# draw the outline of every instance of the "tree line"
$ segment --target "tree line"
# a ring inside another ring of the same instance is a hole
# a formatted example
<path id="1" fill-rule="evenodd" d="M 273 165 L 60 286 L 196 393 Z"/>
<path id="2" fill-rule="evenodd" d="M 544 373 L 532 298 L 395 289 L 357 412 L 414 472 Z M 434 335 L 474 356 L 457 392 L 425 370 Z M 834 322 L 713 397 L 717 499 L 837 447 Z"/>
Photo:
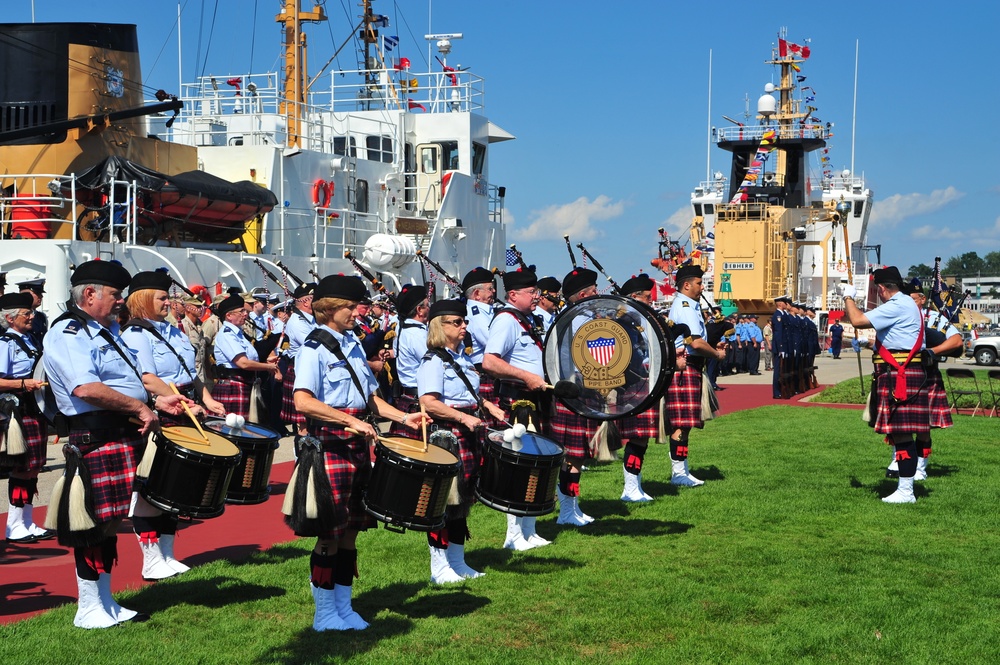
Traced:
<path id="1" fill-rule="evenodd" d="M 1000 251 L 989 252 L 984 257 L 980 257 L 974 250 L 957 256 L 953 256 L 942 262 L 941 269 L 942 277 L 957 277 L 955 278 L 986 276 L 1000 276 Z M 922 263 L 915 265 L 911 265 L 908 269 L 909 278 L 917 277 L 923 280 L 930 278 L 933 272 L 933 267 Z"/>

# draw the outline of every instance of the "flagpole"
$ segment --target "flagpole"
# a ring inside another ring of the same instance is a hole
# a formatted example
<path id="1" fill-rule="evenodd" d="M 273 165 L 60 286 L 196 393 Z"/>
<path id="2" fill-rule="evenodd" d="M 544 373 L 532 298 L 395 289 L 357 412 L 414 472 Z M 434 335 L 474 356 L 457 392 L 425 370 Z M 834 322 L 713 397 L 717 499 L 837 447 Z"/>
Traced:
<path id="1" fill-rule="evenodd" d="M 854 97 L 852 113 L 852 128 L 851 151 L 851 173 L 854 174 L 855 158 L 856 115 L 857 95 L 858 69 L 859 41 L 860 40 L 856 39 L 855 75 L 854 78 Z"/>
<path id="2" fill-rule="evenodd" d="M 713 52 L 710 48 L 709 53 L 708 92 L 708 108 L 707 129 L 706 162 L 706 182 L 711 182 L 711 144 L 712 138 L 711 134 L 712 118 L 711 112 L 712 102 L 712 81 L 713 65 L 712 60 Z"/>

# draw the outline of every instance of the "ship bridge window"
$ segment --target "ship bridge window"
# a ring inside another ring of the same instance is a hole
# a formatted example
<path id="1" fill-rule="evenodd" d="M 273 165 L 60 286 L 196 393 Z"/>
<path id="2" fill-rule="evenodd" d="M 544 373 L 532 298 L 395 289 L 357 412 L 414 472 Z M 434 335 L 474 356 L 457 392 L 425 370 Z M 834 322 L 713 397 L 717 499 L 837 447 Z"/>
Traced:
<path id="1" fill-rule="evenodd" d="M 333 144 L 333 152 L 337 155 L 347 155 L 348 138 L 349 140 L 350 152 L 350 156 L 356 158 L 357 156 L 356 142 L 354 137 L 334 137 Z"/>
<path id="2" fill-rule="evenodd" d="M 439 143 L 442 151 L 442 170 L 458 170 L 460 166 L 459 154 L 457 141 L 443 141 Z"/>
<path id="3" fill-rule="evenodd" d="M 373 161 L 379 161 L 385 163 L 392 163 L 393 157 L 392 138 L 383 136 L 366 136 L 367 159 Z"/>
<path id="4" fill-rule="evenodd" d="M 697 216 L 702 216 L 703 212 L 702 211 L 702 205 L 699 203 L 695 203 L 694 205 L 693 203 L 694 209 L 694 215 Z"/>
<path id="5" fill-rule="evenodd" d="M 422 173 L 436 173 L 438 169 L 437 164 L 437 157 L 438 151 L 431 147 L 423 147 L 421 150 L 420 160 Z"/>
<path id="6" fill-rule="evenodd" d="M 359 213 L 365 213 L 369 212 L 369 188 L 367 180 L 356 180 L 355 199 L 355 211 Z"/>
<path id="7" fill-rule="evenodd" d="M 705 204 L 704 209 L 704 214 L 707 215 L 711 215 L 715 214 L 714 205 L 715 204 Z"/>
<path id="8" fill-rule="evenodd" d="M 853 215 L 855 218 L 859 218 L 862 216 L 864 205 L 864 201 L 856 201 L 853 206 Z"/>
<path id="9" fill-rule="evenodd" d="M 486 157 L 486 146 L 477 143 L 473 143 L 473 152 L 472 173 L 475 175 L 482 175 Z"/>

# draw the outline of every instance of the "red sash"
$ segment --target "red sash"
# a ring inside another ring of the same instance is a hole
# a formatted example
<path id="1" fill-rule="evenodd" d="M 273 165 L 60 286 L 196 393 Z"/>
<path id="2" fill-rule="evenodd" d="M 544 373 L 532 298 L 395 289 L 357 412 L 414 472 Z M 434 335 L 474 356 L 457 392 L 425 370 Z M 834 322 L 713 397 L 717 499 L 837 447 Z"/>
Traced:
<path id="1" fill-rule="evenodd" d="M 910 351 L 905 361 L 901 365 L 886 348 L 879 343 L 875 348 L 884 362 L 897 370 L 893 395 L 895 399 L 902 401 L 907 398 L 905 369 L 922 346 L 924 335 L 924 325 L 920 325 L 916 344 Z M 923 317 L 921 314 L 921 324 L 923 324 Z"/>

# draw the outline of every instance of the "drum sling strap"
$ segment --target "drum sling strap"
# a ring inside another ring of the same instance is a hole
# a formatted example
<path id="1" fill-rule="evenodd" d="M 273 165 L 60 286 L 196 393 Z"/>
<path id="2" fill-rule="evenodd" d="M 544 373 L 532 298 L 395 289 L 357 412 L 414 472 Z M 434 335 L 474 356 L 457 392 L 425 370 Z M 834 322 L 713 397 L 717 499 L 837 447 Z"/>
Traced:
<path id="1" fill-rule="evenodd" d="M 183 358 L 155 328 L 150 322 L 144 319 L 135 318 L 128 321 L 126 325 L 138 327 L 149 332 L 166 346 L 174 355 L 178 360 L 184 370 L 194 382 L 195 376 L 187 365 Z"/>
<path id="2" fill-rule="evenodd" d="M 127 353 L 116 343 L 110 331 L 106 328 L 99 325 L 98 335 L 112 346 L 135 374 L 142 384 L 142 376 L 138 369 L 129 358 Z M 53 326 L 65 319 L 73 319 L 83 324 L 86 331 L 88 320 L 92 320 L 92 317 L 75 307 L 71 307 L 53 322 Z"/>
<path id="3" fill-rule="evenodd" d="M 8 331 L 0 334 L 0 339 L 8 339 L 14 341 L 33 361 L 32 367 L 29 373 L 24 377 L 12 377 L 16 379 L 32 378 L 42 358 L 41 350 L 31 348 L 21 336 L 12 334 Z M 19 398 L 19 402 L 24 408 L 26 405 L 30 413 L 34 413 L 31 409 L 36 408 L 34 401 L 30 399 L 30 391 L 26 391 L 22 393 L 18 393 Z"/>
<path id="4" fill-rule="evenodd" d="M 543 349 L 542 340 L 535 328 L 523 313 L 515 309 L 505 307 L 494 313 L 494 321 L 500 314 L 507 313 L 514 317 L 522 328 L 531 338 L 541 351 Z"/>
<path id="5" fill-rule="evenodd" d="M 351 377 L 355 387 L 361 396 L 365 398 L 365 392 L 361 382 L 354 369 L 343 352 L 339 343 L 333 335 L 326 331 L 319 328 L 316 328 L 307 335 L 306 340 L 313 339 L 318 341 L 326 348 L 337 357 L 338 360 L 344 362 L 347 369 Z"/>
<path id="6" fill-rule="evenodd" d="M 477 409 L 482 417 L 483 400 L 474 388 L 464 372 L 445 349 L 439 348 L 430 348 L 424 358 L 429 358 L 432 356 L 436 356 L 449 365 L 453 369 L 460 380 L 462 381 L 469 392 L 476 400 L 477 404 Z"/>

